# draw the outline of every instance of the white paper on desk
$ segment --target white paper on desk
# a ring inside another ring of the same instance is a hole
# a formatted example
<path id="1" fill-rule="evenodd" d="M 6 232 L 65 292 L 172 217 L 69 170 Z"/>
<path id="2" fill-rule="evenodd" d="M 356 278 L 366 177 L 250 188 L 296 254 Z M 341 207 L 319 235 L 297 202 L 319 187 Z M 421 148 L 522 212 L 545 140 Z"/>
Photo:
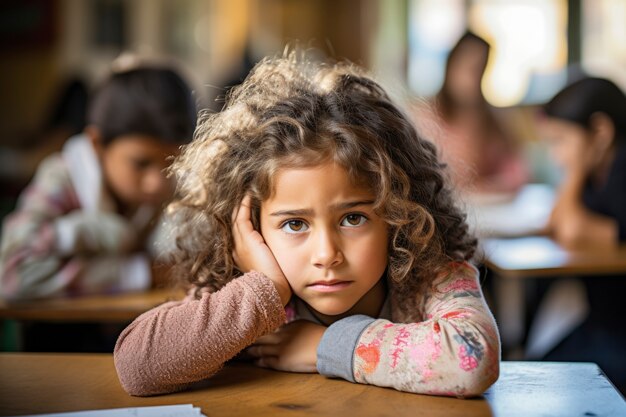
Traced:
<path id="1" fill-rule="evenodd" d="M 496 201 L 482 200 L 478 198 L 470 199 L 466 208 L 468 213 L 467 221 L 472 231 L 481 237 L 516 237 L 536 234 L 542 231 L 547 224 L 555 199 L 555 194 L 552 188 L 544 184 L 528 184 L 514 197 L 506 201 Z"/>
<path id="2" fill-rule="evenodd" d="M 200 412 L 200 408 L 195 407 L 191 404 L 185 404 L 181 405 L 157 406 L 144 407 L 122 408 L 113 409 L 95 410 L 62 413 L 44 414 L 39 414 L 20 417 L 198 417 L 196 416 L 207 417 Z"/>

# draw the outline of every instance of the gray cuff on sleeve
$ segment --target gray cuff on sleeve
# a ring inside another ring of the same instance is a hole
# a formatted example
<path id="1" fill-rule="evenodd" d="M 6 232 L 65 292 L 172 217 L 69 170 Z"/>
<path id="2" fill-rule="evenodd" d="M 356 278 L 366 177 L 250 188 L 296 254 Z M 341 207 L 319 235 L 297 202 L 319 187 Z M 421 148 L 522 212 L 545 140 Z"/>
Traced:
<path id="1" fill-rule="evenodd" d="M 356 344 L 361 334 L 369 324 L 371 324 L 376 319 L 363 315 L 353 315 L 340 320 L 334 323 L 325 331 L 317 349 L 317 369 L 320 374 L 329 377 L 339 377 L 351 382 L 355 382 L 353 375 L 353 357 Z"/>

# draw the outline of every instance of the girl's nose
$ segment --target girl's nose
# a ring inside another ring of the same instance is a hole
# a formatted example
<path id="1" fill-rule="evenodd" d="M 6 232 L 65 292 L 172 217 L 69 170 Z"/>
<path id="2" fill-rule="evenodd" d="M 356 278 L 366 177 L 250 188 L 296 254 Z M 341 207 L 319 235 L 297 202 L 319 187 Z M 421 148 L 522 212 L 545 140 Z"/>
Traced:
<path id="1" fill-rule="evenodd" d="M 331 232 L 323 231 L 314 235 L 314 246 L 312 254 L 312 264 L 316 267 L 322 269 L 327 269 L 335 267 L 341 264 L 344 260 L 343 254 L 339 246 L 336 241 L 336 237 Z"/>

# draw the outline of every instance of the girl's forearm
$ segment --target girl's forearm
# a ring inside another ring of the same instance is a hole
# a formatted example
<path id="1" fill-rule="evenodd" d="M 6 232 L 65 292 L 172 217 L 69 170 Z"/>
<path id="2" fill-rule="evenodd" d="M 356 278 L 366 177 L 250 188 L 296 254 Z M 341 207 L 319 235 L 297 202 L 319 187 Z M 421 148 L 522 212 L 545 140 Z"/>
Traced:
<path id="1" fill-rule="evenodd" d="M 482 394 L 499 376 L 500 346 L 497 327 L 481 293 L 477 278 L 477 270 L 468 264 L 452 264 L 449 273 L 439 279 L 425 306 L 426 320 L 412 323 L 396 323 L 383 319 L 375 319 L 364 316 L 352 316 L 335 323 L 328 328 L 318 348 L 318 369 L 323 375 L 339 377 L 356 382 L 388 387 L 415 393 L 469 397 Z"/>
<path id="2" fill-rule="evenodd" d="M 273 283 L 266 277 L 257 273 L 249 273 L 233 281 L 216 293 L 205 293 L 200 300 L 191 299 L 167 303 L 144 314 L 137 319 L 120 335 L 114 351 L 115 364 L 121 384 L 129 394 L 141 396 L 168 393 L 183 390 L 193 383 L 208 378 L 220 369 L 225 362 L 231 359 L 261 336 L 277 329 L 285 320 L 284 309 Z"/>
<path id="3" fill-rule="evenodd" d="M 495 324 L 477 317 L 475 312 L 460 309 L 453 312 L 457 317 L 438 317 L 419 323 L 402 324 L 381 320 L 376 321 L 365 331 L 355 349 L 354 362 L 354 380 L 358 382 L 390 387 L 403 391 L 425 394 L 465 397 L 480 395 L 496 381 L 499 375 L 500 348 Z"/>

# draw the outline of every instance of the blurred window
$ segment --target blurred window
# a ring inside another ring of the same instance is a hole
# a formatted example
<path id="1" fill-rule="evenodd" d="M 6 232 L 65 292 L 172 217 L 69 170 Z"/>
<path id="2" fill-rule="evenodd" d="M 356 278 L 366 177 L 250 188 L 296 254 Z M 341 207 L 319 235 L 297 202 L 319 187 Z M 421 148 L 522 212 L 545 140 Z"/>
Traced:
<path id="1" fill-rule="evenodd" d="M 409 35 L 408 80 L 412 89 L 420 96 L 431 96 L 437 93 L 443 82 L 446 59 L 449 51 L 454 45 L 466 28 L 465 0 L 410 0 L 409 5 L 409 20 L 408 31 Z"/>
<path id="2" fill-rule="evenodd" d="M 609 78 L 613 80 L 626 91 L 626 0 L 584 0 L 582 4 L 582 65 L 584 70 L 592 74 Z"/>
<path id="3" fill-rule="evenodd" d="M 504 106 L 545 101 L 559 90 L 565 83 L 567 59 L 567 0 L 409 0 L 409 83 L 418 95 L 433 96 L 441 86 L 448 52 L 467 28 L 491 43 L 492 51 L 482 84 L 484 95 L 492 105 Z"/>

